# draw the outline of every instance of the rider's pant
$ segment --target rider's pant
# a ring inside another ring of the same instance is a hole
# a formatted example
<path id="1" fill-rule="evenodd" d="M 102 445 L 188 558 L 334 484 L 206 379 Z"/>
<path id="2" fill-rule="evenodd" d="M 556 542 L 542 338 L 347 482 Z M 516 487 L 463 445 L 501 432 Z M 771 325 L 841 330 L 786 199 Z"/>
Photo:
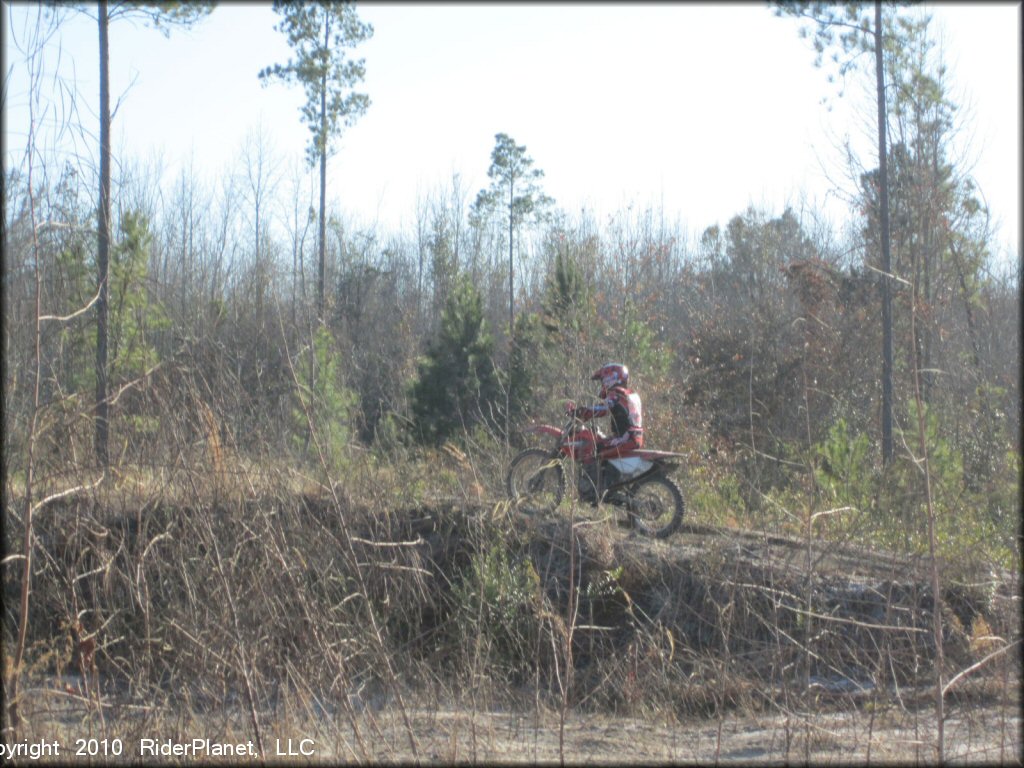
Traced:
<path id="1" fill-rule="evenodd" d="M 597 459 L 602 461 L 611 458 L 617 458 L 634 450 L 642 448 L 643 442 L 643 438 L 642 434 L 628 433 L 624 435 L 604 440 L 598 443 L 596 447 L 597 453 Z"/>

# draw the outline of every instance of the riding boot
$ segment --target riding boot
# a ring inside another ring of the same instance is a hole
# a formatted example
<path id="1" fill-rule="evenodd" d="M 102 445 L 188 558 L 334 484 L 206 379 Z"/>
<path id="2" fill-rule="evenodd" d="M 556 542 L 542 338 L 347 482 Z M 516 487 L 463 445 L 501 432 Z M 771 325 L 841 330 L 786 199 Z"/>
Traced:
<path id="1" fill-rule="evenodd" d="M 621 477 L 621 472 L 609 461 L 601 461 L 602 483 L 601 487 L 602 491 L 606 491 L 617 483 Z"/>
<path id="2" fill-rule="evenodd" d="M 600 485 L 600 473 L 599 462 L 595 460 L 584 465 L 581 475 L 580 490 L 580 497 L 583 501 L 596 502 Z"/>

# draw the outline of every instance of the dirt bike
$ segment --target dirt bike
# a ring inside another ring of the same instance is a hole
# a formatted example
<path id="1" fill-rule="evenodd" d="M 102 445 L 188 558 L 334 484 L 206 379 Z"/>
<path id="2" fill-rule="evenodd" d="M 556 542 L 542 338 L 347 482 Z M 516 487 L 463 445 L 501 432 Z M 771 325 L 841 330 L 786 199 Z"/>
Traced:
<path id="1" fill-rule="evenodd" d="M 546 513 L 554 510 L 570 490 L 567 481 L 571 481 L 579 499 L 596 507 L 600 502 L 626 510 L 626 523 L 643 534 L 664 539 L 679 529 L 685 510 L 684 498 L 679 486 L 667 474 L 677 467 L 682 454 L 648 449 L 633 450 L 618 458 L 607 459 L 599 465 L 595 458 L 597 442 L 604 438 L 599 430 L 591 428 L 571 413 L 563 428 L 543 424 L 528 427 L 525 431 L 553 438 L 552 448 L 529 448 L 516 455 L 510 463 L 506 481 L 508 495 L 523 511 Z"/>

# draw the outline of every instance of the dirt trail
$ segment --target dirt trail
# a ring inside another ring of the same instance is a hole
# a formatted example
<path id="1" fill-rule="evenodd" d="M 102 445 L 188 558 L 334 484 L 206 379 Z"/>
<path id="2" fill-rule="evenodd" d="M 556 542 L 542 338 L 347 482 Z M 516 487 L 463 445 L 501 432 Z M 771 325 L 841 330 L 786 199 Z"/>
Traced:
<path id="1" fill-rule="evenodd" d="M 415 758 L 427 763 L 556 763 L 563 758 L 572 765 L 671 764 L 790 764 L 796 762 L 824 765 L 852 765 L 905 763 L 934 764 L 935 724 L 933 713 L 887 710 L 873 717 L 868 712 L 770 714 L 758 716 L 731 715 L 672 723 L 646 718 L 569 714 L 562 730 L 557 711 L 544 714 L 439 710 L 415 712 L 411 718 L 419 753 L 412 755 L 404 725 L 396 713 L 380 712 L 367 732 L 379 731 L 384 738 L 373 741 L 372 760 L 406 762 Z M 945 723 L 945 756 L 948 763 L 1020 765 L 1021 751 L 1021 717 L 1016 705 L 1003 708 L 991 705 L 950 712 Z M 322 744 L 322 758 L 355 759 L 355 741 Z"/>

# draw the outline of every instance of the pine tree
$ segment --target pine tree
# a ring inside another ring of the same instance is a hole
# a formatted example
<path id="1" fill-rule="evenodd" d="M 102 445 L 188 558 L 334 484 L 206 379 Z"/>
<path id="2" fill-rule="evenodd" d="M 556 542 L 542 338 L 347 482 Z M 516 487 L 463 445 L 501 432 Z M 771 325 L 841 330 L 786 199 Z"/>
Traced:
<path id="1" fill-rule="evenodd" d="M 544 174 L 541 170 L 533 167 L 534 160 L 527 155 L 525 145 L 518 145 L 508 134 L 498 133 L 487 176 L 492 180 L 491 187 L 480 191 L 473 207 L 473 214 L 476 220 L 501 210 L 507 216 L 509 245 L 509 337 L 514 333 L 514 270 L 513 266 L 514 246 L 514 236 L 517 228 L 531 218 L 540 218 L 546 208 L 552 204 L 553 200 L 542 193 L 539 183 Z"/>
<path id="2" fill-rule="evenodd" d="M 555 245 L 556 249 L 541 301 L 541 312 L 522 313 L 516 318 L 509 359 L 508 379 L 510 420 L 514 423 L 527 416 L 539 395 L 554 390 L 559 374 L 564 375 L 566 362 L 587 338 L 596 318 L 592 295 L 593 288 L 572 250 L 572 246 Z"/>
<path id="3" fill-rule="evenodd" d="M 99 97 L 100 101 L 100 176 L 98 216 L 97 275 L 99 297 L 96 303 L 97 321 L 96 365 L 96 417 L 95 448 L 99 465 L 106 467 L 109 462 L 108 341 L 109 262 L 111 207 L 110 192 L 110 176 L 111 162 L 110 131 L 112 119 L 109 89 L 109 24 L 119 18 L 140 19 L 167 35 L 172 27 L 190 27 L 209 13 L 214 5 L 209 2 L 116 2 L 111 5 L 107 0 L 101 0 L 96 4 L 98 29 L 100 77 Z M 85 11 L 86 5 L 75 5 L 77 10 Z"/>
<path id="4" fill-rule="evenodd" d="M 442 314 L 439 334 L 419 364 L 418 377 L 409 392 L 416 421 L 415 431 L 421 441 L 440 445 L 457 434 L 484 423 L 494 423 L 501 390 L 493 361 L 494 341 L 488 329 L 481 296 L 475 285 L 464 276 L 459 278 L 449 296 Z"/>
<path id="5" fill-rule="evenodd" d="M 881 255 L 883 348 L 882 353 L 882 457 L 886 466 L 892 462 L 894 450 L 893 433 L 893 336 L 889 206 L 888 197 L 890 185 L 887 164 L 887 106 L 885 90 L 884 48 L 890 44 L 894 29 L 892 12 L 883 13 L 882 0 L 875 0 L 872 14 L 868 4 L 860 2 L 831 3 L 815 1 L 775 2 L 776 12 L 809 21 L 814 31 L 814 46 L 817 53 L 816 65 L 820 67 L 825 52 L 831 50 L 833 63 L 837 66 L 839 75 L 844 77 L 855 66 L 859 55 L 873 53 L 876 91 L 879 171 L 879 243 Z M 806 27 L 801 30 L 802 37 L 809 34 Z"/>
<path id="6" fill-rule="evenodd" d="M 320 180 L 319 243 L 317 301 L 318 318 L 323 322 L 325 315 L 326 207 L 326 165 L 331 141 L 365 112 L 371 102 L 368 96 L 351 89 L 365 77 L 364 60 L 347 58 L 344 51 L 370 38 L 374 28 L 358 19 L 353 3 L 336 1 L 307 3 L 297 3 L 274 0 L 273 9 L 283 18 L 277 29 L 287 35 L 289 45 L 296 51 L 296 58 L 284 64 L 276 64 L 261 71 L 258 76 L 264 83 L 273 78 L 303 85 L 307 99 L 301 110 L 303 122 L 308 126 L 311 136 L 307 151 L 307 159 L 311 166 L 319 162 Z"/>

